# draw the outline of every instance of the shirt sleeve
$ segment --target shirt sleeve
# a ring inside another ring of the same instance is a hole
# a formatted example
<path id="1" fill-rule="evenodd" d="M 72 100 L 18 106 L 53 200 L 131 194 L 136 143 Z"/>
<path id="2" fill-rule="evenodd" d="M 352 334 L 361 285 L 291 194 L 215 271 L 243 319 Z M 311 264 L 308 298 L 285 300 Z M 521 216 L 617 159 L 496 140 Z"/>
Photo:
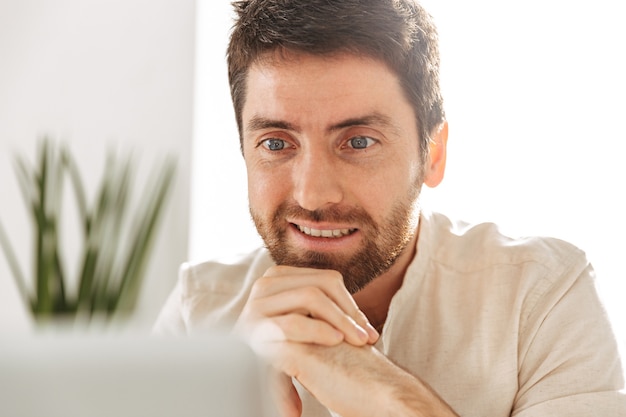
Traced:
<path id="1" fill-rule="evenodd" d="M 513 417 L 542 417 L 557 416 L 580 417 L 603 416 L 626 416 L 626 397 L 623 392 L 624 378 L 616 341 L 607 316 L 595 290 L 593 269 L 588 264 L 568 288 L 558 288 L 558 282 L 572 282 L 572 280 L 555 280 L 529 312 L 524 326 L 520 331 L 519 368 L 519 389 L 512 414 Z"/>
<path id="2" fill-rule="evenodd" d="M 182 265 L 179 271 L 179 278 L 174 288 L 168 297 L 155 322 L 152 328 L 152 333 L 156 335 L 167 336 L 177 336 L 186 334 L 186 327 L 182 313 L 182 297 L 183 293 L 182 288 L 182 282 L 187 269 L 185 265 Z"/>

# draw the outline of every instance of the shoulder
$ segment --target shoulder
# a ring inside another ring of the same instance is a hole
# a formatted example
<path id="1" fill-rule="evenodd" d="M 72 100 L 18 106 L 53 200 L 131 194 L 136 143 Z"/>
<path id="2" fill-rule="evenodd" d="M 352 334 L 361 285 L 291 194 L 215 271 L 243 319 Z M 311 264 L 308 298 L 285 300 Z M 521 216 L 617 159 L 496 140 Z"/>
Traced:
<path id="1" fill-rule="evenodd" d="M 167 329 L 161 333 L 191 333 L 202 332 L 208 329 L 230 328 L 242 310 L 255 280 L 262 276 L 267 269 L 274 264 L 266 249 L 259 249 L 250 253 L 228 259 L 224 258 L 194 263 L 185 263 L 181 265 L 177 283 L 160 314 L 155 330 Z M 168 331 L 169 327 L 176 331 Z"/>
<path id="2" fill-rule="evenodd" d="M 237 292 L 246 287 L 251 286 L 255 279 L 261 276 L 273 263 L 266 249 L 260 248 L 252 252 L 227 258 L 221 258 L 198 262 L 191 262 L 183 263 L 180 268 L 179 281 L 183 288 L 183 293 L 193 294 L 206 291 L 222 293 L 230 293 Z"/>
<path id="3" fill-rule="evenodd" d="M 417 274 L 423 274 L 423 280 L 438 290 L 457 294 L 460 301 L 468 294 L 473 294 L 485 305 L 502 305 L 504 309 L 516 308 L 522 321 L 540 311 L 547 311 L 556 303 L 580 280 L 592 285 L 595 277 L 594 272 L 584 252 L 572 244 L 556 238 L 539 236 L 522 237 L 506 236 L 495 223 L 480 223 L 476 224 L 460 221 L 454 221 L 439 213 L 425 212 L 422 215 L 415 266 L 413 270 Z"/>
<path id="4" fill-rule="evenodd" d="M 451 219 L 439 213 L 425 212 L 421 216 L 420 245 L 417 249 L 425 251 L 432 261 L 452 266 L 456 269 L 467 272 L 477 271 L 495 267 L 499 265 L 519 265 L 531 264 L 537 267 L 555 272 L 569 268 L 582 269 L 586 268 L 588 263 L 585 253 L 575 246 L 558 238 L 541 236 L 509 236 L 504 234 L 495 223 L 471 223 Z"/>

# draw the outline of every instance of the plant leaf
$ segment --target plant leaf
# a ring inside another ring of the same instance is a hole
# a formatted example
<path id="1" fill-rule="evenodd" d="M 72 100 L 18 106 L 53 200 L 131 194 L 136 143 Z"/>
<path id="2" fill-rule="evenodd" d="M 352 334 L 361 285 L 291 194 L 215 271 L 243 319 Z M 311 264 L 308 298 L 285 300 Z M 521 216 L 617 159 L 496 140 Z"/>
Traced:
<path id="1" fill-rule="evenodd" d="M 17 260 L 17 258 L 4 229 L 0 221 L 0 244 L 2 247 L 7 261 L 15 279 L 18 290 L 21 296 L 28 306 L 32 306 L 32 301 L 26 283 L 25 276 L 24 276 Z"/>
<path id="2" fill-rule="evenodd" d="M 131 180 L 131 161 L 128 157 L 122 164 L 115 163 L 111 168 L 112 172 L 108 179 L 110 183 L 109 189 L 113 191 L 110 196 L 109 208 L 102 220 L 104 226 L 100 241 L 101 254 L 97 263 L 95 273 L 98 285 L 93 294 L 94 304 L 94 310 L 106 312 L 108 305 L 108 294 L 112 285 L 119 285 L 119 279 L 116 275 L 115 265 L 122 246 L 122 232 L 125 220 Z"/>
<path id="3" fill-rule="evenodd" d="M 158 219 L 168 192 L 173 181 L 175 170 L 175 163 L 173 159 L 165 160 L 164 167 L 160 169 L 160 174 L 153 186 L 146 188 L 147 197 L 141 200 L 146 202 L 138 208 L 135 218 L 136 230 L 131 242 L 131 248 L 128 254 L 122 274 L 122 278 L 118 291 L 112 294 L 109 311 L 114 312 L 120 309 L 130 311 L 135 305 L 148 257 L 147 256 L 153 242 Z"/>
<path id="4" fill-rule="evenodd" d="M 116 172 L 111 178 L 111 189 L 116 190 L 111 196 L 111 203 L 107 218 L 106 217 L 107 226 L 102 236 L 102 255 L 98 264 L 96 271 L 98 278 L 103 284 L 98 294 L 99 304 L 99 308 L 105 311 L 108 309 L 108 296 L 111 287 L 119 286 L 120 280 L 116 266 L 121 249 L 125 249 L 123 240 L 126 236 L 123 232 L 123 227 L 125 223 L 132 179 L 132 169 L 130 157 L 123 162 L 116 166 Z"/>
<path id="5" fill-rule="evenodd" d="M 85 238 L 88 235 L 90 227 L 90 215 L 88 211 L 87 200 L 85 189 L 78 167 L 70 151 L 64 146 L 61 151 L 61 159 L 68 172 L 74 191 L 78 208 L 78 212 L 82 220 L 83 231 Z"/>
<path id="6" fill-rule="evenodd" d="M 28 208 L 32 204 L 38 204 L 37 187 L 37 179 L 35 175 L 29 174 L 28 165 L 26 161 L 18 155 L 15 159 L 15 170 L 19 186 L 26 205 Z"/>
<path id="7" fill-rule="evenodd" d="M 38 175 L 36 175 L 39 198 L 38 199 L 39 204 L 33 204 L 32 210 L 36 226 L 36 254 L 35 258 L 36 282 L 36 304 L 35 315 L 44 315 L 52 313 L 52 304 L 48 284 L 48 279 L 51 263 L 48 254 L 49 240 L 45 215 L 47 200 L 47 194 L 46 185 L 48 181 L 48 172 L 50 159 L 48 142 L 44 141 L 41 145 L 39 158 L 40 162 Z"/>
<path id="8" fill-rule="evenodd" d="M 51 173 L 47 187 L 47 194 L 48 200 L 47 209 L 45 214 L 47 226 L 49 228 L 50 238 L 49 257 L 53 265 L 49 282 L 53 308 L 53 312 L 64 312 L 66 305 L 65 294 L 64 271 L 62 260 L 62 252 L 60 242 L 59 230 L 61 219 L 61 203 L 63 192 L 63 183 L 65 167 L 62 160 L 62 155 L 53 145 L 50 149 L 51 167 Z"/>

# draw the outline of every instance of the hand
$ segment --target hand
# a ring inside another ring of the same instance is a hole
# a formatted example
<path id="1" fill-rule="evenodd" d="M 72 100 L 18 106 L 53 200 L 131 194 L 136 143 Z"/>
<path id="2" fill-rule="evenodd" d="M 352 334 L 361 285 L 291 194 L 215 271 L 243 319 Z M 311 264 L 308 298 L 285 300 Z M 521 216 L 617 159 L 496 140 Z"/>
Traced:
<path id="1" fill-rule="evenodd" d="M 301 412 L 301 401 L 291 381 L 291 377 L 284 374 L 276 365 L 281 359 L 277 349 L 282 342 L 288 342 L 326 346 L 332 346 L 345 342 L 354 346 L 361 346 L 375 343 L 379 336 L 369 322 L 345 287 L 342 276 L 335 271 L 279 266 L 268 269 L 264 275 L 255 282 L 248 300 L 235 326 L 235 331 L 246 339 L 257 353 L 266 358 L 274 365 L 276 372 L 272 377 L 273 392 L 277 406 L 282 416 L 299 416 Z"/>
<path id="2" fill-rule="evenodd" d="M 253 285 L 250 296 L 235 326 L 235 330 L 251 342 L 252 346 L 259 349 L 261 354 L 267 354 L 265 347 L 272 342 L 287 341 L 333 346 L 344 341 L 355 346 L 375 343 L 379 335 L 369 322 L 345 287 L 341 275 L 335 271 L 283 266 L 276 266 L 271 268 Z"/>

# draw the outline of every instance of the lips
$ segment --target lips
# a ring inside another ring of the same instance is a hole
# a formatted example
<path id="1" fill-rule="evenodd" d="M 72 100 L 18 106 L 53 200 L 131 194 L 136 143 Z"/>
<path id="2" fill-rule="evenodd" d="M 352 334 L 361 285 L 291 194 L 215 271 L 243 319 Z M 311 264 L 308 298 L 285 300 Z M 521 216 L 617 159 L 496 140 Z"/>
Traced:
<path id="1" fill-rule="evenodd" d="M 340 238 L 354 233 L 358 229 L 341 228 L 343 229 L 317 229 L 299 225 L 295 224 L 293 225 L 304 234 L 310 236 L 314 237 L 333 238 Z"/>

